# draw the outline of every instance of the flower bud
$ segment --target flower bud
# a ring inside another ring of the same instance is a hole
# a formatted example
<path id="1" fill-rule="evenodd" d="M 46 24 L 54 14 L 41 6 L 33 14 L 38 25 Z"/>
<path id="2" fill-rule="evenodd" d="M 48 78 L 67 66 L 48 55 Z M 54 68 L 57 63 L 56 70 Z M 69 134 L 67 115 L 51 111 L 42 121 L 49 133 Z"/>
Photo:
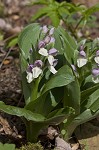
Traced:
<path id="1" fill-rule="evenodd" d="M 50 36 L 46 36 L 44 40 L 45 44 L 48 44 L 50 42 L 51 38 Z"/>
<path id="2" fill-rule="evenodd" d="M 56 56 L 58 52 L 55 48 L 53 48 L 48 51 L 49 55 Z"/>
<path id="3" fill-rule="evenodd" d="M 99 68 L 94 68 L 92 71 L 92 75 L 96 77 L 97 76 L 99 76 Z"/>
<path id="4" fill-rule="evenodd" d="M 42 32 L 46 34 L 48 31 L 48 29 L 46 25 L 42 27 Z"/>
<path id="5" fill-rule="evenodd" d="M 43 62 L 40 60 L 36 60 L 34 63 L 35 68 L 36 66 L 41 68 L 43 66 Z"/>
<path id="6" fill-rule="evenodd" d="M 94 83 L 99 83 L 99 68 L 94 68 L 92 71 L 92 76 L 93 74 L 92 79 Z"/>
<path id="7" fill-rule="evenodd" d="M 52 34 L 53 36 L 54 30 L 54 28 L 51 28 L 49 32 L 50 37 Z"/>
<path id="8" fill-rule="evenodd" d="M 80 47 L 80 51 L 84 51 L 84 46 L 82 44 Z"/>
<path id="9" fill-rule="evenodd" d="M 51 43 L 55 43 L 55 38 L 53 37 L 51 37 L 49 44 Z"/>
<path id="10" fill-rule="evenodd" d="M 85 57 L 86 57 L 86 55 L 85 51 L 81 50 L 79 53 L 80 56 Z"/>
<path id="11" fill-rule="evenodd" d="M 96 56 L 99 56 L 99 50 L 96 51 Z"/>
<path id="12" fill-rule="evenodd" d="M 45 46 L 45 42 L 43 41 L 39 41 L 38 47 L 39 49 L 44 47 Z"/>
<path id="13" fill-rule="evenodd" d="M 30 64 L 27 69 L 27 72 L 32 72 L 32 70 L 34 66 L 33 64 Z"/>

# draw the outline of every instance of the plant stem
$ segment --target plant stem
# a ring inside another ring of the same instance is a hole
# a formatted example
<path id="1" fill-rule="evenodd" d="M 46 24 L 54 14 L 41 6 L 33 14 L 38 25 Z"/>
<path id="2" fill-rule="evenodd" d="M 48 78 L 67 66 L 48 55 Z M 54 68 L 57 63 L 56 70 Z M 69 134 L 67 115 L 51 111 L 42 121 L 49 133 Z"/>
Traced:
<path id="1" fill-rule="evenodd" d="M 36 78 L 38 79 L 34 79 L 36 80 L 34 81 L 32 86 L 31 89 L 31 96 L 30 101 L 35 101 L 33 100 L 37 99 L 38 93 L 38 87 L 40 80 L 40 78 Z"/>
<path id="2" fill-rule="evenodd" d="M 75 32 L 82 21 L 84 17 L 82 17 L 77 24 L 74 30 L 74 32 Z"/>
<path id="3" fill-rule="evenodd" d="M 27 141 L 32 143 L 36 143 L 38 139 L 39 132 L 44 126 L 44 124 L 42 123 L 35 123 L 31 121 L 26 121 L 26 125 L 27 137 Z"/>

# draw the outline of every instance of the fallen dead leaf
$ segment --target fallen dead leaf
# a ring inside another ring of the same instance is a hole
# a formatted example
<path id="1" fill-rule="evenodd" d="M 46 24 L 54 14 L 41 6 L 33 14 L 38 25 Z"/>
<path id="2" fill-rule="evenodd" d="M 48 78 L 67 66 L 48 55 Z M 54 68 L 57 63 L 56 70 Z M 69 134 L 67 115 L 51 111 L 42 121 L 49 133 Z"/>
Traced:
<path id="1" fill-rule="evenodd" d="M 8 60 L 4 60 L 3 63 L 5 65 L 7 65 L 12 61 Z"/>
<path id="2" fill-rule="evenodd" d="M 79 146 L 79 143 L 77 143 L 73 145 L 72 150 L 78 150 Z"/>
<path id="3" fill-rule="evenodd" d="M 12 18 L 14 20 L 18 20 L 19 19 L 19 15 L 13 15 Z"/>
<path id="4" fill-rule="evenodd" d="M 10 126 L 6 119 L 4 119 L 1 115 L 0 118 L 0 125 L 2 125 L 3 130 L 6 134 L 11 135 L 13 133 L 11 128 L 10 127 Z"/>
<path id="5" fill-rule="evenodd" d="M 69 144 L 61 138 L 59 136 L 55 138 L 55 143 L 56 147 L 55 148 L 59 150 L 71 150 L 73 149 L 69 146 L 71 145 Z"/>

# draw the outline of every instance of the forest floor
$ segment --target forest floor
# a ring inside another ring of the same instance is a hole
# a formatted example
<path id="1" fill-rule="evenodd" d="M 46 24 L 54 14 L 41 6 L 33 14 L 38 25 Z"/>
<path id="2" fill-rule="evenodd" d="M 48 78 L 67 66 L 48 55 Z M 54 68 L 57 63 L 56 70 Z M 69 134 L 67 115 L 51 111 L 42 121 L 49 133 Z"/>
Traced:
<path id="1" fill-rule="evenodd" d="M 0 24 L 0 26 L 4 35 L 4 39 L 0 41 L 0 101 L 4 101 L 5 103 L 10 105 L 24 107 L 24 99 L 22 94 L 21 85 L 21 81 L 19 59 L 19 49 L 17 45 L 13 47 L 9 48 L 6 47 L 5 42 L 6 41 L 10 38 L 17 35 L 22 29 L 25 26 L 29 24 L 31 16 L 41 7 L 39 6 L 31 7 L 25 6 L 27 1 L 27 0 L 22 1 L 18 0 L 12 0 L 14 1 L 9 0 L 5 0 L 3 1 L 4 5 L 4 12 L 1 17 Z M 26 141 L 25 131 L 25 127 L 22 121 L 17 117 L 5 114 L 6 113 L 1 112 L 0 115 L 0 142 L 5 143 L 14 143 L 18 148 L 23 142 L 23 145 Z M 99 150 L 99 118 L 95 118 L 95 119 L 82 125 L 76 129 L 75 133 L 76 141 L 73 143 L 80 143 L 82 148 L 80 149 L 85 150 Z M 90 34 L 92 38 L 94 38 L 99 36 L 99 27 L 95 28 L 90 29 L 91 34 Z M 50 20 L 44 18 L 44 19 L 38 21 L 42 24 L 50 24 Z M 1 21 L 4 21 L 8 27 L 3 28 L 2 25 Z M 98 25 L 99 23 L 99 14 L 98 16 Z"/>

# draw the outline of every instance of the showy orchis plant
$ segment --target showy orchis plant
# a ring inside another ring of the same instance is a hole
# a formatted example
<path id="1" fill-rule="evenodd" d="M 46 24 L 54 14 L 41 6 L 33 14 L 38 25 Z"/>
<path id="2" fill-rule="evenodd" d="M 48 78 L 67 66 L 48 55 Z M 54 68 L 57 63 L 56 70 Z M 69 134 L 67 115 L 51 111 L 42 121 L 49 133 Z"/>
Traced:
<path id="1" fill-rule="evenodd" d="M 77 126 L 95 117 L 99 114 L 99 106 L 98 108 L 99 100 L 99 85 L 98 81 L 99 73 L 98 52 L 99 46 L 99 42 L 98 38 L 93 41 L 84 40 L 79 43 L 68 33 L 64 29 L 60 27 L 56 28 L 44 26 L 42 27 L 38 24 L 31 24 L 25 28 L 22 32 L 19 37 L 20 57 L 21 72 L 22 78 L 22 85 L 25 102 L 25 108 L 20 108 L 6 105 L 2 102 L 0 102 L 0 110 L 13 115 L 16 115 L 22 118 L 26 126 L 27 140 L 31 142 L 36 142 L 41 129 L 45 128 L 46 126 L 53 125 L 60 125 L 60 130 L 63 135 L 64 139 L 65 139 L 71 136 Z"/>

